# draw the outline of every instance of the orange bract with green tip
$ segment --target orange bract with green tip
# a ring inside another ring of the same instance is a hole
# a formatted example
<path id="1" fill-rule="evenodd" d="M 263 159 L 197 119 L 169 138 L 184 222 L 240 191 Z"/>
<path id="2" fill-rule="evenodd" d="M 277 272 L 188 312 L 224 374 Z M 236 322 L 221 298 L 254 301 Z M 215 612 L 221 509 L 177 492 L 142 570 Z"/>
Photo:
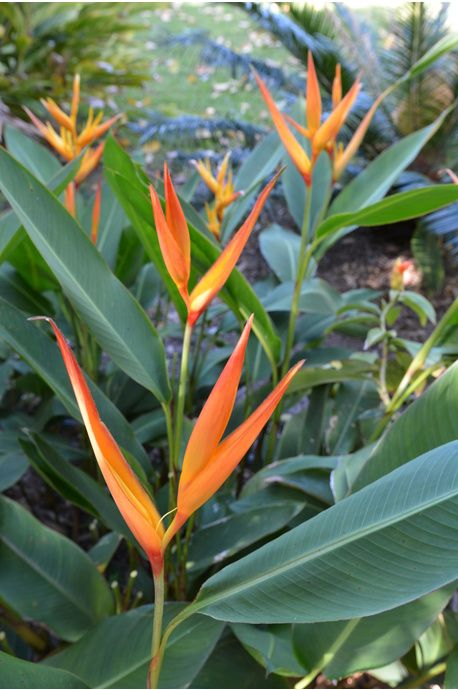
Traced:
<path id="1" fill-rule="evenodd" d="M 314 165 L 322 151 L 326 151 L 331 158 L 333 165 L 333 181 L 337 180 L 356 152 L 368 128 L 376 109 L 384 96 L 379 97 L 365 116 L 346 149 L 335 141 L 357 97 L 361 87 L 359 76 L 346 94 L 342 98 L 341 68 L 339 63 L 336 67 L 335 76 L 332 87 L 332 110 L 328 117 L 321 124 L 322 108 L 321 96 L 312 53 L 308 52 L 308 66 L 306 100 L 306 126 L 302 125 L 289 116 L 280 112 L 262 79 L 255 72 L 255 77 L 263 97 L 269 109 L 272 119 L 282 142 L 308 187 L 311 183 Z M 311 145 L 311 153 L 310 157 L 290 130 L 288 124 L 309 140 Z"/>
<path id="2" fill-rule="evenodd" d="M 172 184 L 167 166 L 164 164 L 164 178 L 166 209 L 165 216 L 159 198 L 151 184 L 150 189 L 153 214 L 160 247 L 163 259 L 170 276 L 178 289 L 188 310 L 188 323 L 192 326 L 225 284 L 236 264 L 248 240 L 261 211 L 281 171 L 269 182 L 261 193 L 248 217 L 216 260 L 190 293 L 188 289 L 191 264 L 189 230 L 180 204 Z"/>
<path id="3" fill-rule="evenodd" d="M 153 502 L 137 478 L 110 432 L 100 418 L 93 398 L 83 374 L 65 338 L 53 320 L 47 317 L 35 317 L 35 320 L 42 319 L 50 323 L 56 336 L 57 340 L 92 447 L 100 469 L 112 496 L 128 526 L 150 560 L 153 571 L 160 572 L 163 560 L 161 543 L 164 535 L 164 531 L 159 514 Z"/>
<path id="4" fill-rule="evenodd" d="M 248 321 L 236 346 L 205 404 L 193 430 L 186 449 L 178 491 L 177 512 L 169 528 L 164 532 L 161 518 L 152 500 L 128 464 L 115 440 L 101 419 L 84 376 L 64 336 L 51 318 L 40 316 L 30 320 L 45 320 L 51 324 L 98 464 L 113 498 L 131 531 L 144 550 L 156 575 L 163 569 L 163 554 L 169 542 L 188 518 L 218 490 L 242 459 L 268 421 L 296 373 L 304 362 L 299 362 L 286 375 L 258 408 L 234 431 L 221 441 L 232 413 L 243 367 L 246 350 L 253 320 L 253 315 Z"/>

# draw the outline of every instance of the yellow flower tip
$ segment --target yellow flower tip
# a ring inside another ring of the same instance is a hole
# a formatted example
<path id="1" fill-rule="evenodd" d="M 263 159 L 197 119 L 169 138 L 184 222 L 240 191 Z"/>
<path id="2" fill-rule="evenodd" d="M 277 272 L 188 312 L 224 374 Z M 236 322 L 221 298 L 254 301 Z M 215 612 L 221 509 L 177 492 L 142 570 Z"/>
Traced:
<path id="1" fill-rule="evenodd" d="M 332 101 L 333 109 L 335 109 L 342 99 L 342 94 L 341 71 L 341 67 L 340 63 L 337 63 L 332 88 Z"/>
<path id="2" fill-rule="evenodd" d="M 287 122 L 285 118 L 278 108 L 264 82 L 254 69 L 253 73 L 262 96 L 270 112 L 274 125 L 281 140 L 286 150 L 304 179 L 310 176 L 312 169 L 312 163 L 307 154 L 288 127 Z"/>
<path id="3" fill-rule="evenodd" d="M 203 312 L 222 288 L 228 279 L 238 260 L 247 242 L 268 197 L 283 170 L 281 168 L 262 191 L 248 217 L 221 253 L 217 259 L 193 289 L 189 297 L 188 322 L 192 327 Z"/>

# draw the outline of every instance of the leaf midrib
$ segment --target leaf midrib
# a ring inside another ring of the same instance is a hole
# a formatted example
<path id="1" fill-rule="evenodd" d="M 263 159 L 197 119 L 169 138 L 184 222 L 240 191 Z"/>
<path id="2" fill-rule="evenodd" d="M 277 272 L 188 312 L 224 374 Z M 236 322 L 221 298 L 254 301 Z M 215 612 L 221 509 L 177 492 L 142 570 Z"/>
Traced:
<path id="1" fill-rule="evenodd" d="M 196 599 L 195 604 L 191 604 L 189 614 L 198 612 L 215 603 L 228 598 L 242 591 L 251 589 L 255 586 L 273 577 L 277 577 L 290 570 L 324 555 L 353 542 L 403 521 L 430 508 L 446 502 L 457 495 L 457 489 L 455 488 L 440 496 L 432 499 L 421 504 L 417 504 L 411 509 L 399 515 L 396 519 L 389 518 L 350 533 L 350 539 L 348 534 L 333 540 L 323 547 L 316 547 L 305 555 L 291 559 L 281 565 L 264 572 L 256 577 L 252 578 L 230 588 L 226 588 L 222 594 L 217 593 L 201 600 Z M 203 598 L 206 590 L 203 589 Z"/>

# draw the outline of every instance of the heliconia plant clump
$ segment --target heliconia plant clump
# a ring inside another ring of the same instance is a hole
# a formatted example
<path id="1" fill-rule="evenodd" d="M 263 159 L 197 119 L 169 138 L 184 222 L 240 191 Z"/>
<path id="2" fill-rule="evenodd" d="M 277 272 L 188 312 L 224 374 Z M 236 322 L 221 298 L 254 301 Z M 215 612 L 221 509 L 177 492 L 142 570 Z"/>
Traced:
<path id="1" fill-rule="evenodd" d="M 45 147 L 8 127 L 0 154 L 0 189 L 9 207 L 0 220 L 0 374 L 7 390 L 1 401 L 0 502 L 0 687 L 214 687 L 236 685 L 307 688 L 320 674 L 334 681 L 364 670 L 393 685 L 426 683 L 446 672 L 450 688 L 456 668 L 456 613 L 449 606 L 458 573 L 455 544 L 458 525 L 458 373 L 452 334 L 458 315 L 457 299 L 438 322 L 431 302 L 411 286 L 416 264 L 404 255 L 393 261 L 385 290 L 338 290 L 316 274 L 320 260 L 337 241 L 359 227 L 379 227 L 420 217 L 458 201 L 457 181 L 388 194 L 393 184 L 439 128 L 448 114 L 386 149 L 353 178 L 348 172 L 381 102 L 400 84 L 393 84 L 371 104 L 350 136 L 342 136 L 363 85 L 364 74 L 343 90 L 340 64 L 328 95 L 321 89 L 312 53 L 308 53 L 306 98 L 285 113 L 278 107 L 264 78 L 253 72 L 252 83 L 274 126 L 237 171 L 226 151 L 217 167 L 205 159 L 191 163 L 212 198 L 199 212 L 174 183 L 167 164 L 153 181 L 112 136 L 92 147 L 120 118 L 92 114 L 79 130 L 80 80 L 76 75 L 70 109 L 48 98 L 41 103 L 59 126 L 59 132 L 27 110 L 38 131 L 63 164 Z M 42 506 L 29 501 L 26 487 L 28 466 L 39 476 L 41 496 L 60 495 L 58 530 L 44 525 Z M 240 269 L 248 246 L 259 244 L 267 276 L 248 281 Z M 404 309 L 431 332 L 423 343 L 405 337 L 399 324 Z M 278 205 L 288 210 L 298 232 L 275 223 Z M 419 63 L 409 80 L 443 54 L 442 47 Z M 350 347 L 332 336 L 352 338 Z"/>

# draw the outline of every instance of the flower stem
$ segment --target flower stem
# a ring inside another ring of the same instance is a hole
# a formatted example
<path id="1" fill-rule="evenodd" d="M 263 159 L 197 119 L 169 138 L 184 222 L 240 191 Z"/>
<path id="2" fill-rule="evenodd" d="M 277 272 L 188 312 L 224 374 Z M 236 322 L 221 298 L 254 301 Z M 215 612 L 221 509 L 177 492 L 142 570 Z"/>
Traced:
<path id="1" fill-rule="evenodd" d="M 157 688 L 160 669 L 161 664 L 159 652 L 161 643 L 162 628 L 164 604 L 164 568 L 161 568 L 161 572 L 157 573 L 153 572 L 154 587 L 155 595 L 153 621 L 153 627 L 151 653 L 151 661 L 148 673 L 148 688 Z"/>
<path id="2" fill-rule="evenodd" d="M 301 234 L 301 240 L 296 278 L 290 313 L 285 351 L 282 366 L 281 375 L 284 376 L 287 372 L 289 368 L 294 340 L 297 317 L 299 312 L 299 303 L 301 294 L 302 284 L 312 257 L 312 253 L 313 243 L 308 243 L 311 211 L 311 204 L 312 190 L 308 186 L 306 197 L 303 222 Z"/>
<path id="3" fill-rule="evenodd" d="M 182 435 L 183 422 L 186 393 L 187 379 L 190 347 L 192 331 L 192 327 L 187 321 L 184 333 L 179 385 L 175 421 L 175 440 L 173 456 L 173 467 L 177 469 L 180 455 Z"/>

